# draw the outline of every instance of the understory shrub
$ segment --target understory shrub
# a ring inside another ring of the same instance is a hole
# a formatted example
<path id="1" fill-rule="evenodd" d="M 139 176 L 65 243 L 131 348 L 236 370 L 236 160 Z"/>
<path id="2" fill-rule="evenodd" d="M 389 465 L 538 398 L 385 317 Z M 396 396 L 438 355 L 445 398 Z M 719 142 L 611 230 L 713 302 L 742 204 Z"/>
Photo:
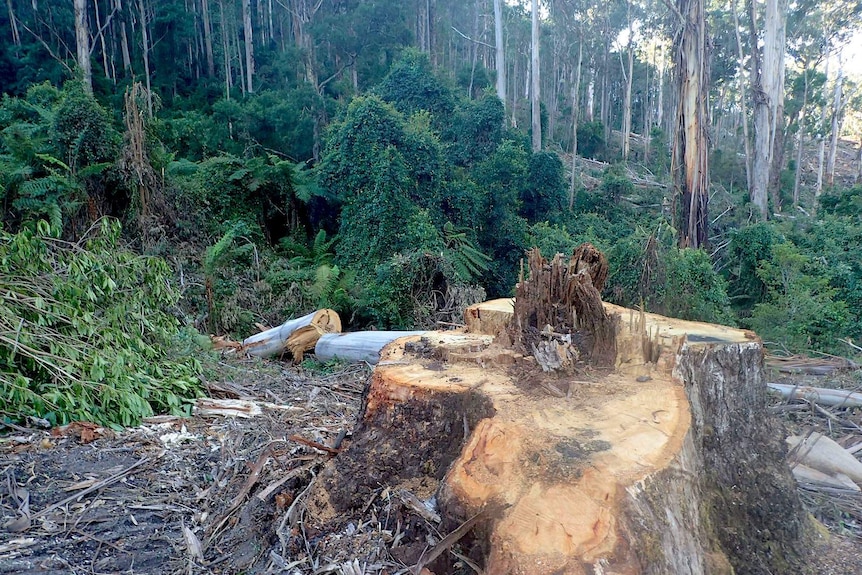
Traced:
<path id="1" fill-rule="evenodd" d="M 52 237 L 53 229 L 43 221 L 35 229 L 12 234 L 0 229 L 0 416 L 15 419 L 34 416 L 47 419 L 51 424 L 62 424 L 72 420 L 87 420 L 116 427 L 132 425 L 155 413 L 189 413 L 190 401 L 199 391 L 199 361 L 174 353 L 180 333 L 179 324 L 170 311 L 179 299 L 170 282 L 171 271 L 163 259 L 138 256 L 120 245 L 120 222 L 104 218 L 82 241 L 73 244 Z"/>

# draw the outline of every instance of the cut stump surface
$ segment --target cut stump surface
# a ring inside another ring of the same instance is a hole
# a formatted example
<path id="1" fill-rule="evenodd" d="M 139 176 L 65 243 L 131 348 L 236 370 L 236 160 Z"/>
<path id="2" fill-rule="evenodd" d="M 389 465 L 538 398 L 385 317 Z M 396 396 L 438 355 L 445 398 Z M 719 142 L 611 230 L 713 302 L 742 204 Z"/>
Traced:
<path id="1" fill-rule="evenodd" d="M 616 360 L 611 368 L 544 374 L 535 361 L 500 344 L 513 315 L 512 299 L 481 303 L 466 310 L 466 332 L 436 332 L 397 340 L 383 350 L 369 389 L 363 416 L 351 445 L 324 470 L 315 502 L 319 516 L 360 507 L 384 487 L 411 489 L 424 499 L 436 493 L 441 512 L 450 528 L 488 506 L 504 508 L 474 529 L 474 542 L 463 550 L 493 574 L 732 573 L 791 573 L 780 566 L 793 565 L 802 528 L 800 508 L 778 436 L 772 437 L 761 416 L 766 391 L 760 375 L 762 356 L 760 341 L 750 332 L 708 324 L 676 320 L 604 304 L 616 327 Z M 444 564 L 429 566 L 440 574 L 450 569 Z"/>

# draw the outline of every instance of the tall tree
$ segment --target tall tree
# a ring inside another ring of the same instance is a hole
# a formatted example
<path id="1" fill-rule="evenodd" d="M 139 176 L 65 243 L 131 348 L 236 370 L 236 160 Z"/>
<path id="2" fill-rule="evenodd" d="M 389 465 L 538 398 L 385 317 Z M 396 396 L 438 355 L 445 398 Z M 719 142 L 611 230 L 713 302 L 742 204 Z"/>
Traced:
<path id="1" fill-rule="evenodd" d="M 92 74 L 90 58 L 90 39 L 88 25 L 87 0 L 74 0 L 75 30 L 76 35 L 77 61 L 78 66 L 82 73 L 85 88 L 88 93 L 92 93 Z"/>
<path id="2" fill-rule="evenodd" d="M 531 110 L 532 148 L 534 152 L 541 151 L 542 145 L 540 95 L 540 89 L 541 85 L 540 78 L 539 30 L 539 21 L 538 0 L 532 0 L 531 31 L 531 76 L 532 80 L 531 89 Z"/>
<path id="3" fill-rule="evenodd" d="M 678 0 L 676 13 L 679 19 L 679 27 L 675 40 L 675 69 L 678 97 L 677 122 L 672 158 L 676 189 L 680 202 L 680 247 L 700 248 L 706 245 L 708 237 L 708 155 L 707 144 L 709 79 L 707 53 L 707 35 L 705 17 L 704 0 Z"/>
<path id="4" fill-rule="evenodd" d="M 502 0 L 494 0 L 495 38 L 495 55 L 496 77 L 496 89 L 498 98 L 502 101 L 504 108 L 506 105 L 506 70 L 505 47 L 503 33 L 503 29 Z"/>
<path id="5" fill-rule="evenodd" d="M 208 0 L 201 0 L 202 22 L 203 26 L 204 42 L 207 66 L 207 73 L 210 77 L 215 76 L 215 67 L 213 46 L 211 21 Z"/>
<path id="6" fill-rule="evenodd" d="M 242 0 L 242 9 L 245 53 L 246 89 L 249 94 L 254 92 L 253 82 L 254 70 L 254 44 L 252 22 L 251 15 L 250 0 Z"/>
<path id="7" fill-rule="evenodd" d="M 764 21 L 763 47 L 761 52 L 759 48 L 755 0 L 749 0 L 751 49 L 753 70 L 752 79 L 752 90 L 754 102 L 754 135 L 755 141 L 752 171 L 751 201 L 757 208 L 760 217 L 764 220 L 768 218 L 768 196 L 771 171 L 775 169 L 773 159 L 775 155 L 776 131 L 783 128 L 783 112 L 785 68 L 784 57 L 786 38 L 786 22 L 787 0 L 767 0 Z M 773 194 L 775 208 L 780 209 L 777 194 Z M 783 146 L 783 139 L 778 143 Z"/>

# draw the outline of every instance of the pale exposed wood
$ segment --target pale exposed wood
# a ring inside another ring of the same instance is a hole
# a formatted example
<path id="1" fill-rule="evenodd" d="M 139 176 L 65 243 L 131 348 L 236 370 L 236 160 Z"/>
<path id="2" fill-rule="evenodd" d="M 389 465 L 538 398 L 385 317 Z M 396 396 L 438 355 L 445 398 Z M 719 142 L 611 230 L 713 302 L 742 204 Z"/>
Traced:
<path id="1" fill-rule="evenodd" d="M 786 441 L 792 449 L 790 457 L 793 461 L 801 463 L 824 473 L 834 476 L 838 474 L 845 475 L 858 485 L 862 486 L 862 463 L 833 440 L 817 432 L 814 432 L 806 436 L 789 436 Z"/>
<path id="2" fill-rule="evenodd" d="M 467 324 L 472 333 L 433 332 L 388 344 L 372 378 L 363 422 L 353 437 L 371 432 L 370 441 L 400 450 L 407 468 L 409 455 L 425 439 L 399 440 L 384 423 L 392 418 L 403 426 L 426 426 L 423 410 L 440 398 L 463 398 L 450 405 L 468 405 L 479 397 L 491 403 L 483 417 L 467 409 L 463 416 L 466 441 L 445 472 L 437 493 L 442 515 L 461 521 L 492 504 L 505 506 L 483 524 L 486 574 L 615 573 L 703 573 L 706 563 L 718 557 L 728 563 L 719 542 L 711 538 L 701 513 L 701 478 L 707 474 L 700 451 L 706 420 L 729 421 L 709 424 L 709 434 L 723 435 L 744 422 L 709 414 L 709 404 L 730 391 L 705 399 L 718 387 L 739 385 L 721 378 L 677 371 L 680 361 L 695 371 L 716 348 L 726 355 L 715 363 L 706 362 L 708 375 L 729 367 L 729 358 L 742 354 L 748 362 L 760 362 L 760 343 L 751 332 L 703 323 L 682 321 L 605 304 L 605 312 L 616 318 L 618 358 L 613 372 L 545 381 L 570 392 L 559 397 L 526 386 L 523 376 L 536 372 L 533 359 L 517 354 L 500 363 L 504 348 L 491 337 L 500 333 L 503 318 L 512 315 L 512 300 L 506 298 L 471 307 L 477 313 Z M 331 475 L 343 464 L 345 477 L 356 475 L 350 457 L 375 478 L 379 472 L 366 468 L 379 456 L 350 447 L 335 460 L 323 479 L 341 488 L 345 486 Z M 446 362 L 448 348 L 472 346 L 471 361 Z M 444 438 L 461 438 L 460 417 L 432 410 L 454 423 Z M 410 424 L 395 413 L 410 413 Z M 387 485 L 401 487 L 395 477 Z"/>
<path id="3" fill-rule="evenodd" d="M 805 386 L 799 386 L 775 383 L 767 383 L 769 388 L 779 393 L 786 399 L 800 399 L 814 402 L 823 405 L 839 407 L 862 407 L 862 393 L 843 390 L 824 388 Z"/>
<path id="4" fill-rule="evenodd" d="M 339 334 L 335 333 L 322 335 L 315 345 L 315 356 L 322 361 L 337 359 L 348 361 L 362 361 L 375 364 L 380 360 L 381 350 L 388 344 L 397 339 L 406 337 L 424 335 L 426 331 L 367 331 Z"/>
<path id="5" fill-rule="evenodd" d="M 860 487 L 846 476 L 842 475 L 834 476 L 802 464 L 797 464 L 792 467 L 792 472 L 797 481 L 803 484 L 809 484 L 837 489 L 845 489 L 858 492 L 862 490 Z"/>
<path id="6" fill-rule="evenodd" d="M 340 318 L 335 310 L 327 309 L 321 309 L 299 318 L 286 321 L 282 325 L 251 336 L 242 342 L 243 350 L 250 355 L 261 357 L 267 357 L 290 351 L 295 361 L 301 360 L 303 353 L 312 350 L 320 337 L 326 333 L 339 333 L 342 327 Z"/>
<path id="7" fill-rule="evenodd" d="M 88 22 L 86 0 L 74 0 L 75 31 L 76 35 L 77 61 L 78 66 L 82 73 L 84 82 L 84 87 L 87 92 L 92 94 L 92 77 L 90 57 L 90 38 L 88 28 Z"/>
<path id="8" fill-rule="evenodd" d="M 541 86 L 540 77 L 540 66 L 539 17 L 538 0 L 532 0 L 531 19 L 531 85 L 530 89 L 531 103 L 532 151 L 537 152 L 542 149 L 542 143 L 540 103 L 541 102 L 540 93 Z"/>
<path id="9" fill-rule="evenodd" d="M 496 79 L 496 89 L 497 95 L 505 107 L 507 102 L 506 97 L 506 77 L 505 48 L 503 34 L 502 0 L 494 0 L 495 38 L 495 53 Z"/>

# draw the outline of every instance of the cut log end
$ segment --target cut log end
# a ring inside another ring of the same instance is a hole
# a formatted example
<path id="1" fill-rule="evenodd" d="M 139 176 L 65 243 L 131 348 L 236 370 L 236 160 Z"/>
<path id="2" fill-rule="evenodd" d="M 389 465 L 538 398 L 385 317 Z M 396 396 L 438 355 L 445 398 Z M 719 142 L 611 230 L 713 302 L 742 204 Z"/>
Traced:
<path id="1" fill-rule="evenodd" d="M 517 300 L 498 300 L 473 306 L 466 311 L 467 332 L 430 332 L 389 343 L 374 371 L 353 443 L 326 467 L 313 497 L 314 515 L 362 509 L 380 488 L 422 490 L 421 497 L 437 496 L 444 528 L 451 529 L 485 509 L 499 509 L 475 525 L 473 558 L 481 556 L 486 574 L 686 573 L 729 573 L 760 561 L 771 572 L 792 573 L 802 527 L 801 510 L 778 438 L 764 423 L 765 387 L 761 379 L 762 348 L 749 331 L 667 318 L 589 300 L 590 313 L 573 318 L 538 296 L 521 304 L 521 295 L 557 293 L 574 308 L 579 287 L 595 289 L 589 269 L 573 258 L 566 267 L 549 265 L 538 257 L 531 260 L 531 273 L 542 280 L 524 287 Z M 503 346 L 519 321 L 537 330 L 534 349 L 562 342 L 559 337 L 598 334 L 584 350 L 588 357 L 601 359 L 602 370 L 580 363 L 582 369 L 542 372 L 542 360 Z M 452 567 L 440 564 L 431 571 L 446 572 Z"/>

